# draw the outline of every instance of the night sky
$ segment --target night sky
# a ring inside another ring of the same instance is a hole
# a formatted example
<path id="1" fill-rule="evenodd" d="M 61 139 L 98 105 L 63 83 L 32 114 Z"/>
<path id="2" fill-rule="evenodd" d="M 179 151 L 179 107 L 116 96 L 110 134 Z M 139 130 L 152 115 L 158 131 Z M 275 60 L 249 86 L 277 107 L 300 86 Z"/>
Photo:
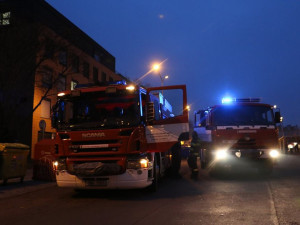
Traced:
<path id="1" fill-rule="evenodd" d="M 162 65 L 161 75 L 169 75 L 169 79 L 165 80 L 164 85 L 186 84 L 188 91 L 188 101 L 193 111 L 220 103 L 223 96 L 242 97 L 260 97 L 264 103 L 275 104 L 279 107 L 284 118 L 284 125 L 300 125 L 300 0 L 162 0 L 63 0 L 46 0 L 51 5 L 113 55 L 116 59 L 116 71 L 133 80 L 138 79 L 150 70 L 153 63 L 166 60 Z M 151 73 L 141 80 L 143 85 L 154 86 L 160 86 L 160 80 L 156 73 Z"/>

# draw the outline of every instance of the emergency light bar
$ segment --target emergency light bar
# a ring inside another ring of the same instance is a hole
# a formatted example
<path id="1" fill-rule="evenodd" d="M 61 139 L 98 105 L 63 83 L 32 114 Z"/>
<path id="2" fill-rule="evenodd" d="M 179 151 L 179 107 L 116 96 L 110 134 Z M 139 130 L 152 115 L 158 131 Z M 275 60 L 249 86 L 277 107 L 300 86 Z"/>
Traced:
<path id="1" fill-rule="evenodd" d="M 241 99 L 236 99 L 236 102 L 259 102 L 262 100 L 259 98 L 239 98 Z"/>
<path id="2" fill-rule="evenodd" d="M 226 97 L 222 99 L 222 104 L 229 104 L 235 101 L 235 98 L 227 97 Z"/>
<path id="3" fill-rule="evenodd" d="M 239 102 L 259 102 L 262 100 L 259 98 L 236 98 L 226 97 L 222 99 L 222 104 L 230 104 L 234 102 L 238 103 Z"/>

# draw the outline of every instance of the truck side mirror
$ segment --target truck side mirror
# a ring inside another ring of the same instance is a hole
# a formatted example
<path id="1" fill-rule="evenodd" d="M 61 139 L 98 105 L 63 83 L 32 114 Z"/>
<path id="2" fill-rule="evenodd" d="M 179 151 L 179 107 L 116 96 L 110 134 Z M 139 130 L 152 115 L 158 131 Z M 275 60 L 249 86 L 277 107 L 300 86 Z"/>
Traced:
<path id="1" fill-rule="evenodd" d="M 281 116 L 279 111 L 278 111 L 276 113 L 275 111 L 275 116 L 274 120 L 275 118 L 275 123 L 279 123 L 283 121 L 281 121 Z"/>
<path id="2" fill-rule="evenodd" d="M 154 120 L 154 103 L 152 102 L 148 102 L 147 105 L 147 122 L 153 122 Z"/>

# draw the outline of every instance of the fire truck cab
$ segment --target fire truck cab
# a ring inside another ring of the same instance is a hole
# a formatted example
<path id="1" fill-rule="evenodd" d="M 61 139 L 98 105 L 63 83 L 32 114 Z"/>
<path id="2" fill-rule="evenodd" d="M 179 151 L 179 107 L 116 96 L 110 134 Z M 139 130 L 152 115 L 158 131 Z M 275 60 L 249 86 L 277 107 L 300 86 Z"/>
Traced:
<path id="1" fill-rule="evenodd" d="M 201 168 L 209 168 L 213 171 L 222 167 L 242 166 L 246 164 L 254 165 L 264 173 L 271 174 L 274 162 L 279 155 L 278 134 L 278 129 L 276 125 L 281 119 L 280 112 L 270 105 L 261 103 L 259 98 L 251 98 L 237 99 L 227 98 L 222 100 L 222 104 L 216 105 L 203 110 L 196 111 L 194 115 L 194 124 L 193 141 L 199 142 L 200 149 L 199 150 L 200 154 Z"/>
<path id="2" fill-rule="evenodd" d="M 178 173 L 180 168 L 181 158 L 180 140 L 188 139 L 188 118 L 186 89 L 185 85 L 155 87 L 146 89 L 137 85 L 128 85 L 122 81 L 118 83 L 95 86 L 91 85 L 81 86 L 72 91 L 65 91 L 58 94 L 58 100 L 53 109 L 52 126 L 56 128 L 57 134 L 55 139 L 56 159 L 54 163 L 56 174 L 57 185 L 61 187 L 72 187 L 76 189 L 127 189 L 148 187 L 152 190 L 157 190 L 157 180 L 167 172 Z"/>

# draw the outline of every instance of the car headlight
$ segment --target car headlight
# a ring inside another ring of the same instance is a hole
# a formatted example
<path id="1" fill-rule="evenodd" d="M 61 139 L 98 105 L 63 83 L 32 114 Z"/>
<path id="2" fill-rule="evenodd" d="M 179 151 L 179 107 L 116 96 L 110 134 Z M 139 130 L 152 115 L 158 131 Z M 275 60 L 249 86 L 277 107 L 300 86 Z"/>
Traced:
<path id="1" fill-rule="evenodd" d="M 273 149 L 273 150 L 270 151 L 269 154 L 272 158 L 278 158 L 279 156 L 280 155 L 278 150 Z"/>
<path id="2" fill-rule="evenodd" d="M 221 149 L 223 150 L 218 150 L 215 152 L 215 156 L 216 160 L 222 160 L 227 158 L 228 156 L 227 150 Z"/>

